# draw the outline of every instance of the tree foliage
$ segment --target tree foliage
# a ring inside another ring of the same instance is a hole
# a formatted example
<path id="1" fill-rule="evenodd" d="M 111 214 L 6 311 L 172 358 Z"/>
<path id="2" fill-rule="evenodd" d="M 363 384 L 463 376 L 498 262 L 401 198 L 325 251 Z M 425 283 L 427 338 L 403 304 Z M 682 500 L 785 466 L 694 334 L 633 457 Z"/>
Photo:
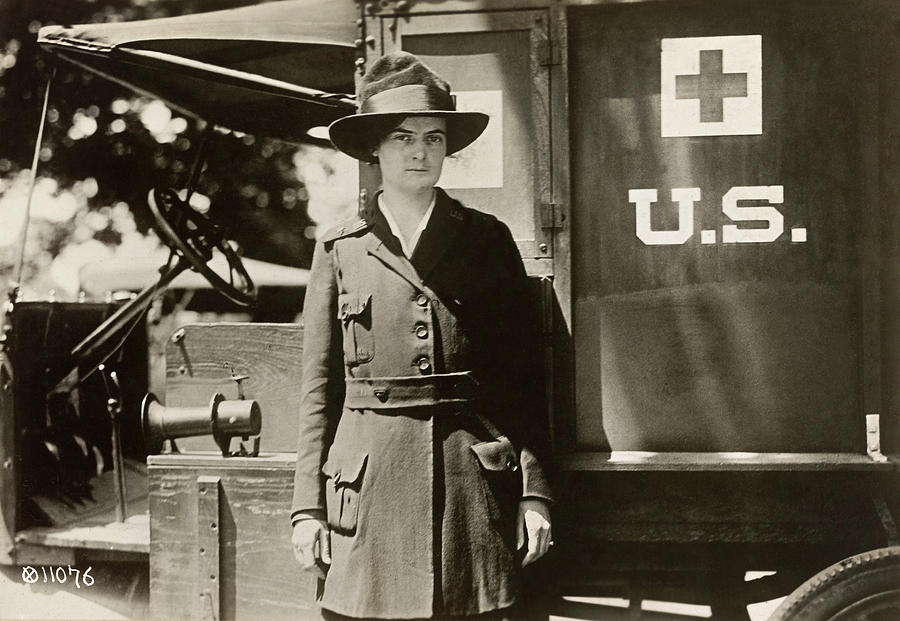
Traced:
<path id="1" fill-rule="evenodd" d="M 146 234 L 153 223 L 145 201 L 149 189 L 156 186 L 185 187 L 201 134 L 196 122 L 171 113 L 162 103 L 137 95 L 118 85 L 53 58 L 36 46 L 36 32 L 43 25 L 146 19 L 228 8 L 255 3 L 251 0 L 0 0 L 0 206 L 5 195 L 9 210 L 13 197 L 20 200 L 33 154 L 44 91 L 49 76 L 55 70 L 37 174 L 43 183 L 35 193 L 35 211 L 49 216 L 32 224 L 24 280 L 37 277 L 71 243 L 99 243 L 111 248 L 123 242 L 123 237 Z M 298 146 L 267 138 L 216 133 L 210 138 L 197 193 L 210 199 L 210 215 L 223 224 L 247 256 L 289 265 L 308 266 L 312 251 L 312 230 L 306 207 L 308 195 L 295 170 L 294 161 Z M 0 287 L 12 276 L 15 243 L 0 247 Z"/>

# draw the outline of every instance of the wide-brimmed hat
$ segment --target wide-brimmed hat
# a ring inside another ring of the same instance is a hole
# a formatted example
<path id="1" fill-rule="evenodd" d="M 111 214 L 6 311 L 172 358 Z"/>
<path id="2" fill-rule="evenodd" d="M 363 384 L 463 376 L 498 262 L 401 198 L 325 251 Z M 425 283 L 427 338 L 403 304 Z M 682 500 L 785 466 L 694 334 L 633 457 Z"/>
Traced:
<path id="1" fill-rule="evenodd" d="M 377 161 L 371 152 L 382 132 L 392 129 L 384 127 L 386 117 L 396 117 L 399 123 L 402 118 L 412 116 L 440 117 L 447 120 L 447 155 L 457 152 L 472 143 L 484 130 L 490 117 L 482 112 L 457 111 L 448 83 L 441 78 L 411 53 L 399 51 L 387 54 L 376 61 L 362 79 L 359 90 L 357 113 L 334 121 L 329 127 L 330 139 L 339 150 L 357 159 L 368 162 Z"/>

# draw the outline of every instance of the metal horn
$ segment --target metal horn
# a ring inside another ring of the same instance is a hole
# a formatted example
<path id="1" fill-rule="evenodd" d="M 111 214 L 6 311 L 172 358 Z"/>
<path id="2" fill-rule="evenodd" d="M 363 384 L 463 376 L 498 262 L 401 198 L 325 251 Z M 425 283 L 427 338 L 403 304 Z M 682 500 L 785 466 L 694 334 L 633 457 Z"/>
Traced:
<path id="1" fill-rule="evenodd" d="M 238 436 L 245 438 L 258 435 L 261 428 L 261 412 L 258 402 L 254 400 L 228 400 L 220 393 L 215 393 L 207 407 L 168 407 L 161 404 L 153 393 L 147 393 L 142 401 L 141 416 L 145 443 L 150 454 L 161 453 L 164 441 L 183 437 L 207 435 L 211 434 L 225 457 L 233 455 L 229 449 L 232 438 Z M 258 442 L 255 442 L 254 455 L 258 450 Z"/>

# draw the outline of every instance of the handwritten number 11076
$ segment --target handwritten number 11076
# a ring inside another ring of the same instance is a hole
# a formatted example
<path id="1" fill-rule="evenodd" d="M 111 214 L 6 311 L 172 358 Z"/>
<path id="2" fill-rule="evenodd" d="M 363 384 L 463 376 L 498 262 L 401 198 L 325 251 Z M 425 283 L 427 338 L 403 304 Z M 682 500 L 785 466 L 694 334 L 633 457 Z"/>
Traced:
<path id="1" fill-rule="evenodd" d="M 94 577 L 90 573 L 92 568 L 90 565 L 84 572 L 67 564 L 67 567 L 58 566 L 40 567 L 40 572 L 32 566 L 24 566 L 22 569 L 22 579 L 24 583 L 32 584 L 42 581 L 43 583 L 52 582 L 63 584 L 73 575 L 76 588 L 81 588 L 82 584 L 86 587 L 92 587 L 95 582 Z"/>

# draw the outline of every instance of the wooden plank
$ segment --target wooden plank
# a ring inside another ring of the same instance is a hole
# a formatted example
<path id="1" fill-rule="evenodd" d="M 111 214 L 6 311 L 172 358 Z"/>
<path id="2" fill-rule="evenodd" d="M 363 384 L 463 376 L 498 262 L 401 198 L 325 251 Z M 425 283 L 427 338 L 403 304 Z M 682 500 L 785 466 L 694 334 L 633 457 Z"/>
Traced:
<path id="1" fill-rule="evenodd" d="M 195 550 L 198 572 L 199 599 L 198 604 L 198 618 L 206 620 L 217 621 L 220 617 L 220 606 L 221 590 L 220 575 L 221 571 L 220 562 L 220 476 L 198 476 L 197 481 L 197 546 Z"/>
<path id="2" fill-rule="evenodd" d="M 834 453 L 745 453 L 731 452 L 711 453 L 615 451 L 609 453 L 597 452 L 579 452 L 559 457 L 558 466 L 565 471 L 721 471 L 725 472 L 744 471 L 774 472 L 845 471 L 891 472 L 897 470 L 898 462 L 892 459 L 886 462 L 876 462 L 864 454 Z"/>
<path id="3" fill-rule="evenodd" d="M 16 542 L 55 547 L 80 549 L 148 553 L 150 549 L 149 517 L 145 514 L 131 516 L 122 523 L 113 521 L 103 525 L 83 525 L 59 528 L 35 527 L 19 531 L 16 536 Z"/>
<path id="4" fill-rule="evenodd" d="M 166 406 L 177 407 L 206 406 L 217 391 L 229 399 L 239 399 L 238 383 L 231 379 L 232 371 L 239 376 L 249 376 L 241 382 L 244 398 L 258 400 L 262 414 L 261 449 L 269 451 L 294 451 L 296 447 L 302 344 L 302 326 L 298 324 L 209 323 L 182 326 L 179 338 L 169 338 L 166 348 Z M 212 435 L 176 440 L 181 450 L 218 450 Z"/>
<path id="5" fill-rule="evenodd" d="M 684 543 L 706 543 L 711 541 L 734 544 L 748 542 L 759 544 L 807 541 L 814 541 L 821 538 L 821 530 L 816 525 L 779 523 L 747 524 L 734 523 L 704 524 L 689 522 L 655 523 L 623 521 L 591 524 L 584 532 L 592 538 L 612 542 L 640 542 L 644 544 L 673 542 Z"/>
<path id="6" fill-rule="evenodd" d="M 253 457 L 237 457 L 223 458 L 220 453 L 209 451 L 198 451 L 193 453 L 150 455 L 147 459 L 148 467 L 177 468 L 217 468 L 225 470 L 238 472 L 245 471 L 287 470 L 294 471 L 296 456 L 295 452 L 261 452 L 259 456 Z"/>
<path id="7" fill-rule="evenodd" d="M 884 544 L 884 532 L 859 471 L 845 470 L 828 472 L 792 470 L 788 471 L 700 471 L 686 470 L 621 472 L 623 471 L 564 472 L 554 529 L 555 537 L 569 545 L 591 541 L 610 541 L 754 544 L 786 545 L 791 543 L 820 544 L 851 544 L 860 550 Z M 876 470 L 865 474 L 872 485 L 888 483 L 895 473 Z"/>
<path id="8" fill-rule="evenodd" d="M 151 618 L 189 618 L 196 615 L 196 602 L 199 598 L 198 525 L 197 479 L 201 476 L 220 477 L 220 615 L 221 619 L 313 619 L 318 614 L 315 600 L 316 578 L 301 571 L 293 556 L 289 516 L 293 489 L 293 455 L 283 454 L 257 459 L 214 456 L 163 455 L 153 456 L 149 465 L 150 481 L 151 545 L 150 560 Z"/>
<path id="9" fill-rule="evenodd" d="M 36 566 L 43 565 L 54 565 L 58 566 L 75 565 L 76 561 L 75 549 L 71 547 L 48 546 L 42 543 L 33 543 L 22 540 L 16 542 L 15 553 L 15 564 Z"/>
<path id="10" fill-rule="evenodd" d="M 39 496 L 32 499 L 56 525 L 52 527 L 33 527 L 18 532 L 15 539 L 16 543 L 15 559 L 18 564 L 29 563 L 34 564 L 43 559 L 65 560 L 76 554 L 89 554 L 93 559 L 99 555 L 118 560 L 129 560 L 136 555 L 146 556 L 149 552 L 149 523 L 146 466 L 126 460 L 126 469 L 128 497 L 128 516 L 124 522 L 116 522 L 112 471 L 107 471 L 92 481 L 93 489 L 93 500 L 82 500 L 79 505 L 66 504 L 56 497 Z"/>
<path id="11" fill-rule="evenodd" d="M 116 503 L 113 471 L 109 470 L 91 480 L 91 497 L 80 499 L 78 503 L 66 502 L 58 496 L 43 495 L 33 496 L 32 500 L 50 521 L 53 527 L 67 527 L 77 525 L 98 524 L 112 521 Z M 127 499 L 126 508 L 128 516 L 146 513 L 148 504 L 148 486 L 145 463 L 125 459 L 125 472 Z"/>

